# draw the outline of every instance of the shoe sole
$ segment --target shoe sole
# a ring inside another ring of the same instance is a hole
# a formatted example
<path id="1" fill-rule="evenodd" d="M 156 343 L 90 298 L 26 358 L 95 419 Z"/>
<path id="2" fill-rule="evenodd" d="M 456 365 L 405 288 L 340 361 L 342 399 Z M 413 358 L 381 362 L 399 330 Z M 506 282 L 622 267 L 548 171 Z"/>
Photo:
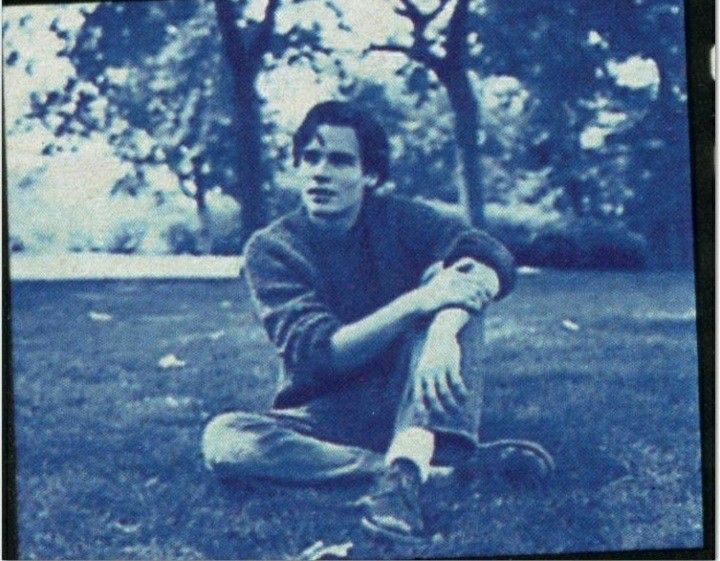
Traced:
<path id="1" fill-rule="evenodd" d="M 367 531 L 373 535 L 387 538 L 393 541 L 411 545 L 420 545 L 425 544 L 427 540 L 419 536 L 415 536 L 407 534 L 403 534 L 377 524 L 366 517 L 361 518 L 361 526 Z"/>

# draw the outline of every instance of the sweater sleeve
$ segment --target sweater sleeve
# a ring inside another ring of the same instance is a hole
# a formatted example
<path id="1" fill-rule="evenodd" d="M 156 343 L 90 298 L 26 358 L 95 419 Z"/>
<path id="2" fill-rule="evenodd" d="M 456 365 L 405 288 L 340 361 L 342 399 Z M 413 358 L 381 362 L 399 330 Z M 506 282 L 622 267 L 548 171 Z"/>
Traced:
<path id="1" fill-rule="evenodd" d="M 441 260 L 446 267 L 465 257 L 469 257 L 490 267 L 497 273 L 500 283 L 500 291 L 496 299 L 501 299 L 513 289 L 516 279 L 516 272 L 513 255 L 501 243 L 485 232 L 467 225 L 461 218 L 443 214 L 426 204 L 413 201 L 404 201 L 407 205 L 402 211 L 401 221 L 403 232 L 403 237 L 413 253 L 421 258 L 425 267 Z"/>
<path id="2" fill-rule="evenodd" d="M 246 260 L 245 274 L 257 312 L 270 339 L 277 349 L 287 372 L 299 386 L 312 386 L 321 383 L 324 367 L 329 363 L 330 341 L 332 334 L 341 327 L 341 322 L 319 299 L 311 279 L 312 273 L 311 265 L 295 249 L 279 240 L 272 240 L 265 237 L 256 236 L 249 241 L 245 251 Z"/>

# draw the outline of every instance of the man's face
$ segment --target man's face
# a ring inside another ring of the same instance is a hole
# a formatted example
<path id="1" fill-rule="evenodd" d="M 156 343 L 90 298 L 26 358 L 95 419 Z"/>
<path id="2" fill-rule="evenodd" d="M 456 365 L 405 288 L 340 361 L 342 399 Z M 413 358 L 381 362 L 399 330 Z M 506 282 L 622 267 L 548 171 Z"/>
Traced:
<path id="1" fill-rule="evenodd" d="M 362 205 L 365 189 L 374 183 L 375 177 L 363 173 L 359 143 L 354 129 L 350 127 L 322 124 L 317 129 L 316 133 L 301 153 L 299 171 L 302 181 L 302 201 L 311 216 L 325 221 L 342 223 L 348 221 L 350 225 L 354 222 Z"/>

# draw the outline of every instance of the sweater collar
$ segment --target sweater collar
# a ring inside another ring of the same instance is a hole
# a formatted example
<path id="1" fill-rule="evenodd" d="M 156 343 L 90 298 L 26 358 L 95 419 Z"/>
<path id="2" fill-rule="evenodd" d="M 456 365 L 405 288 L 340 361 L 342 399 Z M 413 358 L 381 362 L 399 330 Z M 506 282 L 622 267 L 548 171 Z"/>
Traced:
<path id="1" fill-rule="evenodd" d="M 367 193 L 365 197 L 356 221 L 349 230 L 336 230 L 331 227 L 325 227 L 316 223 L 311 220 L 305 207 L 301 207 L 300 211 L 303 229 L 307 232 L 309 240 L 314 244 L 326 245 L 328 244 L 341 243 L 356 236 L 362 231 L 368 212 L 368 207 L 372 206 L 374 202 L 374 195 Z"/>

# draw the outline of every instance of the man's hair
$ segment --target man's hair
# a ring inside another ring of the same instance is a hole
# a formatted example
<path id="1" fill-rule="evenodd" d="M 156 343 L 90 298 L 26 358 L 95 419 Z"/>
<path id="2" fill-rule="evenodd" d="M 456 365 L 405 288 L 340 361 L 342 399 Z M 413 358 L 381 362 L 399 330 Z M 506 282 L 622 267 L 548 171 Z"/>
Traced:
<path id="1" fill-rule="evenodd" d="M 382 184 L 388 178 L 389 158 L 389 147 L 386 133 L 382 126 L 369 114 L 347 102 L 335 101 L 326 101 L 316 104 L 308 113 L 293 137 L 293 155 L 294 165 L 298 166 L 302 158 L 302 152 L 312 139 L 321 125 L 327 125 L 349 127 L 355 131 L 359 143 L 361 164 L 364 173 L 378 175 L 377 185 Z"/>

